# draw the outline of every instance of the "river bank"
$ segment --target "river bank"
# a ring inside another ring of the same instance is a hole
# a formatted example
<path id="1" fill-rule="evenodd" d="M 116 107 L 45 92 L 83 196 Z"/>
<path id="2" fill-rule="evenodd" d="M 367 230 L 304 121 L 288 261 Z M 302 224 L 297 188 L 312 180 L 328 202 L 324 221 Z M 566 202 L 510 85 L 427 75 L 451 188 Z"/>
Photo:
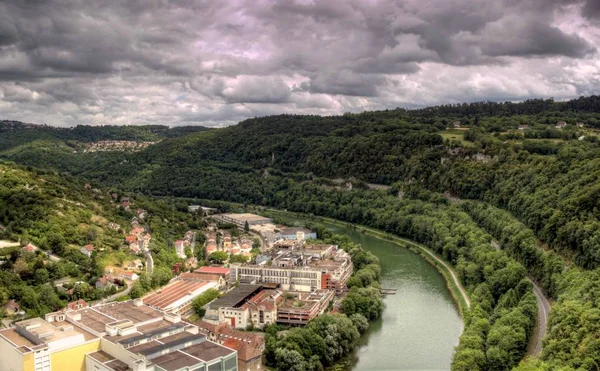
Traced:
<path id="1" fill-rule="evenodd" d="M 448 288 L 447 280 L 432 263 L 410 250 L 410 246 L 379 237 L 347 223 L 321 218 L 317 219 L 301 214 L 279 212 L 276 216 L 290 223 L 317 222 L 324 225 L 332 233 L 346 235 L 366 250 L 376 255 L 380 260 L 382 270 L 381 287 L 397 289 L 397 294 L 384 297 L 385 308 L 381 318 L 371 322 L 368 330 L 361 339 L 358 348 L 351 354 L 329 370 L 341 371 L 358 370 L 450 370 L 454 349 L 463 330 L 463 324 L 460 312 L 452 293 Z"/>
<path id="2" fill-rule="evenodd" d="M 330 218 L 317 216 L 313 217 L 299 213 L 296 213 L 273 209 L 268 209 L 269 213 L 280 216 L 292 217 L 314 222 L 325 222 L 345 227 L 348 227 L 359 232 L 394 243 L 400 246 L 405 247 L 414 253 L 419 255 L 438 270 L 444 277 L 448 288 L 463 318 L 470 308 L 471 304 L 466 290 L 461 283 L 453 269 L 440 257 L 424 245 L 415 242 L 411 240 L 391 235 L 381 231 L 364 226 L 345 222 Z"/>

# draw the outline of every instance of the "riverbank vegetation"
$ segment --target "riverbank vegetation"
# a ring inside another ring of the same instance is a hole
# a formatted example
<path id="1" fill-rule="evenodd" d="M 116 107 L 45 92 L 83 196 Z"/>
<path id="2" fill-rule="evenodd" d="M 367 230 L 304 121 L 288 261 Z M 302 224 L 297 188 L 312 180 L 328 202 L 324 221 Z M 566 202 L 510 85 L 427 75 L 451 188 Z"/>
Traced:
<path id="1" fill-rule="evenodd" d="M 141 196 L 188 197 L 188 205 L 198 199 L 222 200 L 273 207 L 334 218 L 355 224 L 360 224 L 422 243 L 451 264 L 470 293 L 473 308 L 466 316 L 466 329 L 454 358 L 454 369 L 510 369 L 522 356 L 533 322 L 534 303 L 525 278 L 532 275 L 556 301 L 543 357 L 553 368 L 597 369 L 599 349 L 592 320 L 598 308 L 596 277 L 600 268 L 600 202 L 598 180 L 600 176 L 600 97 L 595 96 L 564 102 L 538 99 L 516 104 L 484 102 L 407 110 L 399 109 L 329 117 L 286 115 L 249 119 L 234 127 L 205 131 L 163 141 L 139 153 L 73 154 L 67 141 L 53 136 L 51 146 L 43 140 L 46 130 L 16 129 L 2 133 L 1 157 L 34 166 L 47 167 L 78 176 Z M 477 206 L 454 203 L 458 198 L 478 200 L 505 210 L 524 224 Z M 497 251 L 490 245 L 493 234 L 506 251 Z M 545 243 L 540 250 L 539 239 Z"/>
<path id="2" fill-rule="evenodd" d="M 354 271 L 351 277 L 352 287 L 340 304 L 340 313 L 324 314 L 310 321 L 306 327 L 285 329 L 277 325 L 269 326 L 266 331 L 266 342 L 265 357 L 267 365 L 281 371 L 310 371 L 321 370 L 325 367 L 331 366 L 354 350 L 358 345 L 359 338 L 369 328 L 369 321 L 379 318 L 383 310 L 383 302 L 379 289 L 379 283 L 381 271 L 378 258 L 371 253 L 363 250 L 361 246 L 352 242 L 348 236 L 334 235 L 327 231 L 320 233 L 321 243 L 334 244 L 349 253 L 353 261 Z"/>

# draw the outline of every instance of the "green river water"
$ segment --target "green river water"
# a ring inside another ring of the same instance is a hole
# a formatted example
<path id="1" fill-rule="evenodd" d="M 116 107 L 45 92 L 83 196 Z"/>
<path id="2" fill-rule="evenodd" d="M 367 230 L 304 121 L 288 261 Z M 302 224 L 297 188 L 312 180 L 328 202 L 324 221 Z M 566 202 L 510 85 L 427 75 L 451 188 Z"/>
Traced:
<path id="1" fill-rule="evenodd" d="M 383 288 L 397 288 L 397 294 L 387 296 L 384 301 L 386 306 L 381 319 L 371 323 L 368 333 L 363 336 L 361 346 L 334 370 L 449 370 L 453 352 L 463 329 L 463 324 L 460 314 L 443 277 L 434 267 L 408 249 L 387 241 L 361 233 L 351 228 L 324 222 L 320 222 L 334 233 L 348 235 L 351 239 L 379 257 L 382 270 L 382 278 L 381 283 Z"/>

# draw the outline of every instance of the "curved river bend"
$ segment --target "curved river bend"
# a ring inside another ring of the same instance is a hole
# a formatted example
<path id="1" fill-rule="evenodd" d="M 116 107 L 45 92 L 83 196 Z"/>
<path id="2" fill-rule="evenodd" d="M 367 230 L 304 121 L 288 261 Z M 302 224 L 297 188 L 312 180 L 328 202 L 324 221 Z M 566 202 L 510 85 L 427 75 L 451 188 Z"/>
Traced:
<path id="1" fill-rule="evenodd" d="M 381 319 L 371 323 L 368 333 L 363 336 L 360 347 L 348 359 L 333 369 L 338 370 L 375 370 L 379 371 L 392 370 L 449 370 L 453 353 L 463 329 L 463 324 L 460 314 L 441 274 L 422 258 L 405 248 L 388 241 L 360 233 L 351 228 L 319 221 L 335 234 L 347 234 L 351 239 L 379 257 L 382 270 L 382 288 L 398 288 L 397 294 L 387 296 L 384 301 L 386 306 Z"/>

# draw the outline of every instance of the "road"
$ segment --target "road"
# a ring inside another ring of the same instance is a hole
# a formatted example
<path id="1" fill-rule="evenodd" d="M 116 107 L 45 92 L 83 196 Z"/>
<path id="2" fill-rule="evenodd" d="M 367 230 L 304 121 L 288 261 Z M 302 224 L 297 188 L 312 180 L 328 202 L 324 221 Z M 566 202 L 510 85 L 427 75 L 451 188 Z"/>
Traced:
<path id="1" fill-rule="evenodd" d="M 451 275 L 456 287 L 460 290 L 461 294 L 469 309 L 471 308 L 471 303 L 466 291 L 459 280 L 454 271 L 446 262 L 439 258 L 433 253 L 427 249 L 420 246 L 418 244 L 412 243 L 413 245 L 417 246 L 437 261 L 446 267 L 446 268 Z"/>
<path id="2" fill-rule="evenodd" d="M 529 343 L 527 351 L 527 355 L 538 357 L 542 351 L 542 341 L 546 334 L 548 325 L 549 315 L 551 308 L 548 300 L 541 289 L 536 282 L 529 278 L 533 285 L 533 291 L 536 297 L 538 311 L 537 318 L 537 323 Z M 497 240 L 493 239 L 491 243 L 495 249 L 500 250 L 501 246 Z"/>
<path id="3" fill-rule="evenodd" d="M 542 341 L 546 334 L 548 325 L 548 318 L 551 308 L 547 299 L 538 285 L 532 281 L 533 285 L 533 291 L 536 297 L 538 309 L 537 324 L 529 344 L 527 355 L 538 356 L 541 354 L 542 348 Z"/>

